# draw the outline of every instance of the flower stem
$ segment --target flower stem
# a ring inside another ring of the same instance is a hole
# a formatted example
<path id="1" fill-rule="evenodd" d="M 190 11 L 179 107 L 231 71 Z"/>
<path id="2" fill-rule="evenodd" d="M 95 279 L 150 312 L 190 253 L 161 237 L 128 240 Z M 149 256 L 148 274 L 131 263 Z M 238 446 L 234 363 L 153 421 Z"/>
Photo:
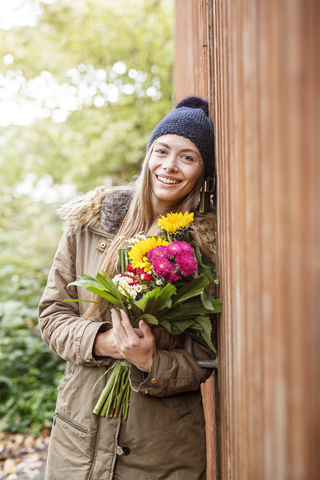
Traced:
<path id="1" fill-rule="evenodd" d="M 122 383 L 120 387 L 120 390 L 117 396 L 115 409 L 114 416 L 117 417 L 120 409 L 122 399 L 126 390 L 127 385 L 129 380 L 128 373 L 128 371 L 124 371 L 123 374 L 122 379 Z M 124 381 L 125 379 L 125 383 L 123 383 Z"/>
<path id="2" fill-rule="evenodd" d="M 98 415 L 114 384 L 114 380 L 116 379 L 119 369 L 121 369 L 121 365 L 117 364 L 116 363 L 111 375 L 99 398 L 97 403 L 93 411 L 93 413 Z"/>

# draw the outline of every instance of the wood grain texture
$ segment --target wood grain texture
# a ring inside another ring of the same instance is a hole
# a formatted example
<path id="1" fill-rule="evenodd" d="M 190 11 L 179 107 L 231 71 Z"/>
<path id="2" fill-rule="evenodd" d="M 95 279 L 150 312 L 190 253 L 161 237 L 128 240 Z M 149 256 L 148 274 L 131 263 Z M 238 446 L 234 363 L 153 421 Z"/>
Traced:
<path id="1" fill-rule="evenodd" d="M 208 56 L 208 13 L 207 9 L 208 5 L 206 0 L 178 0 L 175 4 L 175 100 L 176 104 L 185 97 L 193 94 L 208 98 L 209 67 Z M 215 414 L 216 400 L 215 384 L 218 377 L 214 374 L 202 387 L 203 402 L 206 421 L 207 455 L 207 480 L 216 479 L 218 475 L 217 469 L 216 432 L 217 428 Z"/>
<path id="2" fill-rule="evenodd" d="M 203 0 L 176 0 L 176 101 L 190 93 L 208 96 L 215 129 L 215 151 L 218 175 L 218 219 L 219 265 L 224 312 L 220 319 L 219 344 L 220 451 L 218 468 L 222 480 L 315 480 L 319 478 L 320 464 L 320 386 L 319 363 L 320 325 L 319 319 L 320 217 L 319 99 L 320 77 L 320 3 L 316 0 Z M 212 387 L 209 382 L 204 393 L 207 423 L 210 427 L 213 418 Z M 216 473 L 211 464 L 208 479 L 214 480 Z"/>

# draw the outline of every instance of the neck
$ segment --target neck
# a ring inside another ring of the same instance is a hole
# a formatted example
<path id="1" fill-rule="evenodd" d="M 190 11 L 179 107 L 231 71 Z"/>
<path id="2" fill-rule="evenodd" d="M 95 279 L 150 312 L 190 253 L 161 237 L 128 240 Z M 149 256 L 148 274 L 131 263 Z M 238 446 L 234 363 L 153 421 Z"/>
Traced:
<path id="1" fill-rule="evenodd" d="M 176 207 L 179 203 L 179 198 L 177 201 L 173 202 L 162 200 L 157 199 L 153 194 L 152 196 L 153 217 L 153 222 L 154 222 L 161 216 L 171 211 L 169 210 L 175 211 Z"/>

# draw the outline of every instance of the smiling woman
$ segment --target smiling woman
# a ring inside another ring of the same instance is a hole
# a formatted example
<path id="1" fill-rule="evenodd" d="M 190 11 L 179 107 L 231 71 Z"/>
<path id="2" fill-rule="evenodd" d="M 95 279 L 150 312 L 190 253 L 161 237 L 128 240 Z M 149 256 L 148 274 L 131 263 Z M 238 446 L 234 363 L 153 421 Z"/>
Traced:
<path id="1" fill-rule="evenodd" d="M 140 176 L 135 184 L 110 190 L 99 188 L 63 208 L 61 212 L 68 221 L 66 231 L 61 241 L 49 277 L 48 285 L 41 300 L 39 320 L 43 338 L 52 350 L 68 361 L 65 376 L 59 387 L 59 394 L 49 453 L 46 480 L 72 478 L 76 472 L 78 480 L 128 479 L 206 480 L 206 452 L 204 418 L 199 385 L 211 375 L 211 370 L 201 368 L 184 348 L 184 334 L 174 335 L 149 326 L 140 319 L 139 328 L 133 328 L 126 313 L 113 311 L 95 294 L 93 298 L 96 303 L 87 308 L 88 303 L 64 303 L 65 299 L 91 300 L 89 291 L 75 286 L 74 282 L 82 271 L 94 275 L 102 269 L 112 278 L 119 273 L 119 237 L 129 239 L 142 232 L 147 236 L 161 234 L 158 222 L 160 216 L 171 211 L 188 222 L 194 214 L 193 236 L 203 253 L 215 261 L 214 215 L 211 211 L 205 215 L 198 212 L 200 189 L 204 176 L 214 172 L 213 127 L 208 115 L 207 101 L 192 97 L 182 102 L 160 122 L 151 134 Z M 103 388 L 100 382 L 92 394 L 91 390 L 104 372 L 109 379 L 116 359 L 123 359 L 131 363 L 129 379 L 132 391 L 130 408 L 127 420 L 120 417 L 102 418 L 91 413 Z M 212 358 L 212 352 L 195 341 L 195 356 L 202 359 Z M 145 245 L 143 241 L 134 256 L 140 267 L 146 261 Z M 165 239 L 147 240 L 161 246 Z"/>

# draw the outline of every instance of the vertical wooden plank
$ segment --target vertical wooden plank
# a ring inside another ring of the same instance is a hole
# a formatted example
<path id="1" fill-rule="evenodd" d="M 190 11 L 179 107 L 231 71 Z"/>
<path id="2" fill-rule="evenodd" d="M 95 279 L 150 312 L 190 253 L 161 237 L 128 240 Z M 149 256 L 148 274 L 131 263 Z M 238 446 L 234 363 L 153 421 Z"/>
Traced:
<path id="1" fill-rule="evenodd" d="M 208 67 L 208 54 L 209 44 L 208 37 L 207 12 L 208 4 L 207 0 L 176 0 L 175 7 L 176 7 L 175 16 L 176 20 L 175 39 L 176 58 L 175 67 L 175 101 L 178 102 L 187 95 L 199 95 L 208 99 L 208 84 L 209 80 Z M 215 408 L 216 404 L 215 391 L 215 382 L 216 378 L 214 374 L 202 387 L 203 402 L 206 422 L 207 454 L 207 479 L 212 480 L 217 478 L 217 471 L 216 432 L 217 426 L 215 420 Z"/>
<path id="2" fill-rule="evenodd" d="M 245 0 L 237 2 L 217 0 L 212 2 L 209 31 L 213 31 L 209 64 L 210 86 L 216 135 L 216 149 L 219 184 L 219 248 L 221 287 L 224 309 L 221 321 L 219 352 L 219 370 L 221 405 L 220 425 L 221 475 L 223 479 L 316 479 L 319 471 L 319 460 L 315 450 L 319 448 L 319 375 L 316 366 L 319 361 L 319 302 L 317 297 L 319 254 L 319 190 L 316 185 L 319 174 L 319 153 L 316 130 L 319 124 L 319 104 L 316 108 L 319 91 L 319 59 L 315 52 L 319 31 L 319 6 L 318 2 Z"/>

